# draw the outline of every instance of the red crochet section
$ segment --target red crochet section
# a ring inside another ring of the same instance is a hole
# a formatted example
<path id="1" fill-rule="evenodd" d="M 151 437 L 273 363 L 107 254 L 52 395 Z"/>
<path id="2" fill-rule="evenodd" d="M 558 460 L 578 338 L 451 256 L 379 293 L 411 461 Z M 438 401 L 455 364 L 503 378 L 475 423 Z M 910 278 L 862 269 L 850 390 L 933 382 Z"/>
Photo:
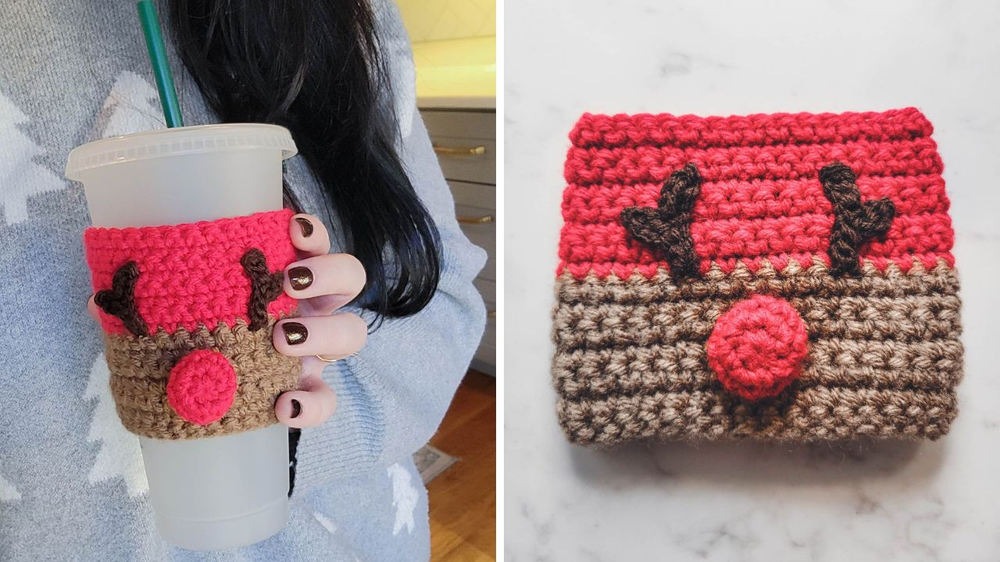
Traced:
<path id="1" fill-rule="evenodd" d="M 756 400 L 776 396 L 801 374 L 802 364 L 808 353 L 807 344 L 808 337 L 804 324 L 795 309 L 785 301 L 768 296 L 756 295 L 735 305 L 718 319 L 706 345 L 708 364 L 728 391 L 748 400 Z"/>
<path id="2" fill-rule="evenodd" d="M 799 114 L 785 113 L 722 117 L 681 116 L 644 114 L 611 116 L 587 114 L 583 115 L 571 133 L 570 138 L 574 145 L 580 147 L 609 147 L 652 145 L 667 145 L 698 148 L 800 144 L 839 143 L 863 140 L 878 142 L 905 140 L 930 136 L 933 130 L 931 123 L 915 107 L 883 112 Z"/>
<path id="3" fill-rule="evenodd" d="M 233 404 L 237 387 L 237 378 L 234 368 L 224 356 L 215 351 L 202 349 L 194 351 L 185 356 L 172 368 L 166 388 L 167 399 L 170 406 L 180 417 L 194 424 L 205 425 L 221 419 Z"/>
<path id="4" fill-rule="evenodd" d="M 744 117 L 708 117 L 660 115 L 582 116 L 570 136 L 572 141 L 565 167 L 566 188 L 562 206 L 565 223 L 561 235 L 559 273 L 568 269 L 575 277 L 642 274 L 650 278 L 659 267 L 669 267 L 643 245 L 630 239 L 620 221 L 622 209 L 635 206 L 654 207 L 664 181 L 675 171 L 690 163 L 696 166 L 704 182 L 692 212 L 691 235 L 703 274 L 715 263 L 726 273 L 742 262 L 754 270 L 766 259 L 781 269 L 793 258 L 808 267 L 815 256 L 830 264 L 826 252 L 835 215 L 818 179 L 819 169 L 835 162 L 845 163 L 858 175 L 857 184 L 864 201 L 888 198 L 895 204 L 896 215 L 884 240 L 873 240 L 861 249 L 860 257 L 883 269 L 891 262 L 908 271 L 915 259 L 932 269 L 940 258 L 952 265 L 953 232 L 940 159 L 928 120 L 915 108 L 875 113 L 753 115 Z"/>
<path id="5" fill-rule="evenodd" d="M 249 249 L 257 248 L 264 254 L 269 271 L 280 271 L 297 258 L 288 230 L 293 211 L 286 209 L 240 217 L 172 226 L 115 229 L 107 228 L 90 228 L 84 232 L 84 243 L 94 292 L 111 288 L 114 273 L 127 262 L 136 262 L 139 272 L 133 295 L 139 314 L 151 334 L 162 328 L 169 334 L 182 327 L 192 332 L 200 324 L 213 328 L 222 323 L 232 327 L 240 318 L 250 324 L 248 306 L 251 295 L 251 283 L 240 260 Z M 280 316 L 292 312 L 296 306 L 296 300 L 283 293 L 267 307 L 269 315 Z M 121 319 L 101 312 L 102 327 L 107 333 L 118 334 L 126 332 Z"/>

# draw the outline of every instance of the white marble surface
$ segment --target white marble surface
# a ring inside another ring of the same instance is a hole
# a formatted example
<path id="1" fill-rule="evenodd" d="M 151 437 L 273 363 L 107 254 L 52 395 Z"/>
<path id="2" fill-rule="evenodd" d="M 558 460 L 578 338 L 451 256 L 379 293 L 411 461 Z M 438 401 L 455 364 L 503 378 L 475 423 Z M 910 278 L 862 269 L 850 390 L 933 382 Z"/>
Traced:
<path id="1" fill-rule="evenodd" d="M 1000 3 L 819 1 L 743 2 L 566 0 L 506 2 L 506 182 L 505 556 L 507 560 L 645 560 L 1000 561 L 1000 340 L 1000 48 Z M 945 167 L 957 237 L 955 252 L 963 283 L 966 378 L 960 389 L 961 413 L 946 439 L 919 444 L 865 442 L 855 446 L 684 445 L 632 446 L 616 452 L 597 452 L 567 445 L 556 423 L 548 363 L 552 350 L 549 333 L 567 134 L 580 112 L 654 112 L 724 114 L 782 111 L 878 110 L 916 105 L 932 120 Z"/>

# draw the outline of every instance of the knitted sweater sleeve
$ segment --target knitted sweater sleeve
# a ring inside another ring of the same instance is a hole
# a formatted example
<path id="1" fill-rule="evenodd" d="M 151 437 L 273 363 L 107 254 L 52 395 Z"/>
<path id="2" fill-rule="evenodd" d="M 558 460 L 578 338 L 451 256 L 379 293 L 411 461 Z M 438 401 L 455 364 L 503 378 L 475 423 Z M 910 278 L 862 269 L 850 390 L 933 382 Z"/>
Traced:
<path id="1" fill-rule="evenodd" d="M 371 335 L 357 357 L 333 364 L 324 371 L 324 378 L 337 392 L 337 408 L 330 420 L 319 427 L 303 430 L 298 447 L 294 493 L 298 494 L 318 485 L 345 479 L 404 460 L 427 442 L 439 425 L 470 362 L 485 327 L 485 307 L 472 282 L 485 262 L 485 252 L 470 243 L 461 231 L 455 217 L 454 202 L 441 171 L 412 94 L 412 75 L 393 69 L 393 78 L 403 77 L 402 94 L 397 93 L 394 101 L 399 119 L 409 119 L 399 127 L 403 134 L 400 152 L 412 184 L 437 225 L 441 240 L 442 268 L 438 291 L 427 307 L 412 317 L 385 320 Z M 384 48 L 397 50 L 386 55 L 412 65 L 408 40 L 397 18 L 390 18 L 389 38 L 382 37 Z"/>

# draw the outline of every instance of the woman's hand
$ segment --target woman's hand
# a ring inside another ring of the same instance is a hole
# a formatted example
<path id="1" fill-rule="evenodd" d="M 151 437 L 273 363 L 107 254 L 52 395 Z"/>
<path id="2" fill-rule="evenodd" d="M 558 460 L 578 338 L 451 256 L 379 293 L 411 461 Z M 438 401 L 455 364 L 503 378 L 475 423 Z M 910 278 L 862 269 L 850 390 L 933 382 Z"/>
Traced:
<path id="1" fill-rule="evenodd" d="M 367 338 L 367 325 L 359 316 L 347 313 L 332 314 L 356 297 L 365 285 L 366 275 L 361 263 L 350 254 L 329 254 L 330 238 L 323 223 L 312 215 L 300 214 L 294 216 L 290 225 L 291 239 L 301 259 L 285 268 L 284 292 L 299 301 L 298 317 L 282 320 L 276 324 L 273 335 L 274 347 L 284 355 L 302 357 L 303 371 L 299 390 L 285 392 L 278 397 L 274 408 L 277 418 L 288 426 L 300 428 L 319 425 L 327 420 L 335 411 L 335 393 L 320 377 L 326 363 L 315 356 L 320 355 L 329 360 L 342 359 L 360 350 Z"/>

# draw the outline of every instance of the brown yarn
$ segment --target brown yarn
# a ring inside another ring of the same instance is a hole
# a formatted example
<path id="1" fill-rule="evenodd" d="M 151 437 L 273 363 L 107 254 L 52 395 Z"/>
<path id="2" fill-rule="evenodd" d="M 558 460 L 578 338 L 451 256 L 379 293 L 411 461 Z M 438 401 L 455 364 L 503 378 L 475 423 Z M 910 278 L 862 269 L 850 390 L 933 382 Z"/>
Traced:
<path id="1" fill-rule="evenodd" d="M 700 192 L 701 180 L 700 174 L 694 164 L 688 164 L 672 174 L 662 186 L 657 208 L 643 207 L 629 207 L 622 210 L 621 215 L 622 224 L 632 237 L 658 251 L 667 262 L 674 277 L 679 278 L 693 277 L 698 275 L 698 259 L 694 250 L 694 245 L 690 232 L 691 212 Z"/>
<path id="2" fill-rule="evenodd" d="M 886 236 L 895 214 L 895 207 L 892 201 L 887 198 L 862 203 L 860 192 L 856 184 L 856 176 L 850 168 L 842 163 L 836 162 L 822 168 L 818 174 L 823 187 L 823 193 L 833 206 L 835 219 L 830 236 L 828 253 L 832 263 L 831 274 L 835 276 L 847 275 L 856 276 L 860 274 L 858 254 L 861 247 L 869 239 Z"/>
<path id="3" fill-rule="evenodd" d="M 918 261 L 907 273 L 892 264 L 882 273 L 866 262 L 862 277 L 837 277 L 818 259 L 807 269 L 793 261 L 781 272 L 766 264 L 753 273 L 743 265 L 727 275 L 715 267 L 701 279 L 676 284 L 664 269 L 653 280 L 637 275 L 625 280 L 614 277 L 577 280 L 567 273 L 558 279 L 553 338 L 557 347 L 553 367 L 560 422 L 571 442 L 605 445 L 641 438 L 729 438 L 748 437 L 787 440 L 837 439 L 859 435 L 937 438 L 946 433 L 957 412 L 954 389 L 962 377 L 962 349 L 957 275 L 943 260 L 929 272 Z M 751 294 L 772 294 L 786 299 L 800 314 L 809 334 L 809 357 L 803 374 L 777 398 L 749 403 L 723 390 L 706 362 L 705 344 L 717 318 L 733 304 Z"/>
<path id="4" fill-rule="evenodd" d="M 99 291 L 94 295 L 95 303 L 106 313 L 119 318 L 127 330 L 138 336 L 144 336 L 148 334 L 146 325 L 138 311 L 134 298 L 134 292 L 140 273 L 136 262 L 130 261 L 120 267 L 115 273 L 112 279 L 112 288 Z"/>
<path id="5" fill-rule="evenodd" d="M 187 439 L 229 434 L 268 426 L 277 422 L 273 409 L 275 400 L 280 393 L 297 387 L 302 365 L 298 358 L 284 356 L 274 350 L 271 339 L 276 319 L 271 318 L 263 329 L 253 330 L 240 319 L 232 329 L 222 324 L 212 331 L 203 326 L 191 333 L 182 328 L 169 335 L 161 330 L 151 336 L 137 338 L 111 335 L 105 336 L 107 359 L 111 374 L 111 389 L 119 416 L 127 430 L 142 436 L 164 439 Z M 167 402 L 166 387 L 172 367 L 184 356 L 195 349 L 211 349 L 219 352 L 227 358 L 235 369 L 238 379 L 237 392 L 232 407 L 220 420 L 204 426 L 193 424 L 178 416 Z"/>
<path id="6" fill-rule="evenodd" d="M 241 261 L 244 271 L 251 283 L 251 294 L 248 305 L 248 315 L 251 321 L 249 325 L 250 330 L 255 331 L 260 329 L 267 325 L 268 321 L 267 306 L 280 296 L 283 290 L 282 284 L 284 277 L 283 271 L 271 272 L 267 265 L 266 258 L 261 250 L 254 248 L 249 250 L 242 256 Z"/>

